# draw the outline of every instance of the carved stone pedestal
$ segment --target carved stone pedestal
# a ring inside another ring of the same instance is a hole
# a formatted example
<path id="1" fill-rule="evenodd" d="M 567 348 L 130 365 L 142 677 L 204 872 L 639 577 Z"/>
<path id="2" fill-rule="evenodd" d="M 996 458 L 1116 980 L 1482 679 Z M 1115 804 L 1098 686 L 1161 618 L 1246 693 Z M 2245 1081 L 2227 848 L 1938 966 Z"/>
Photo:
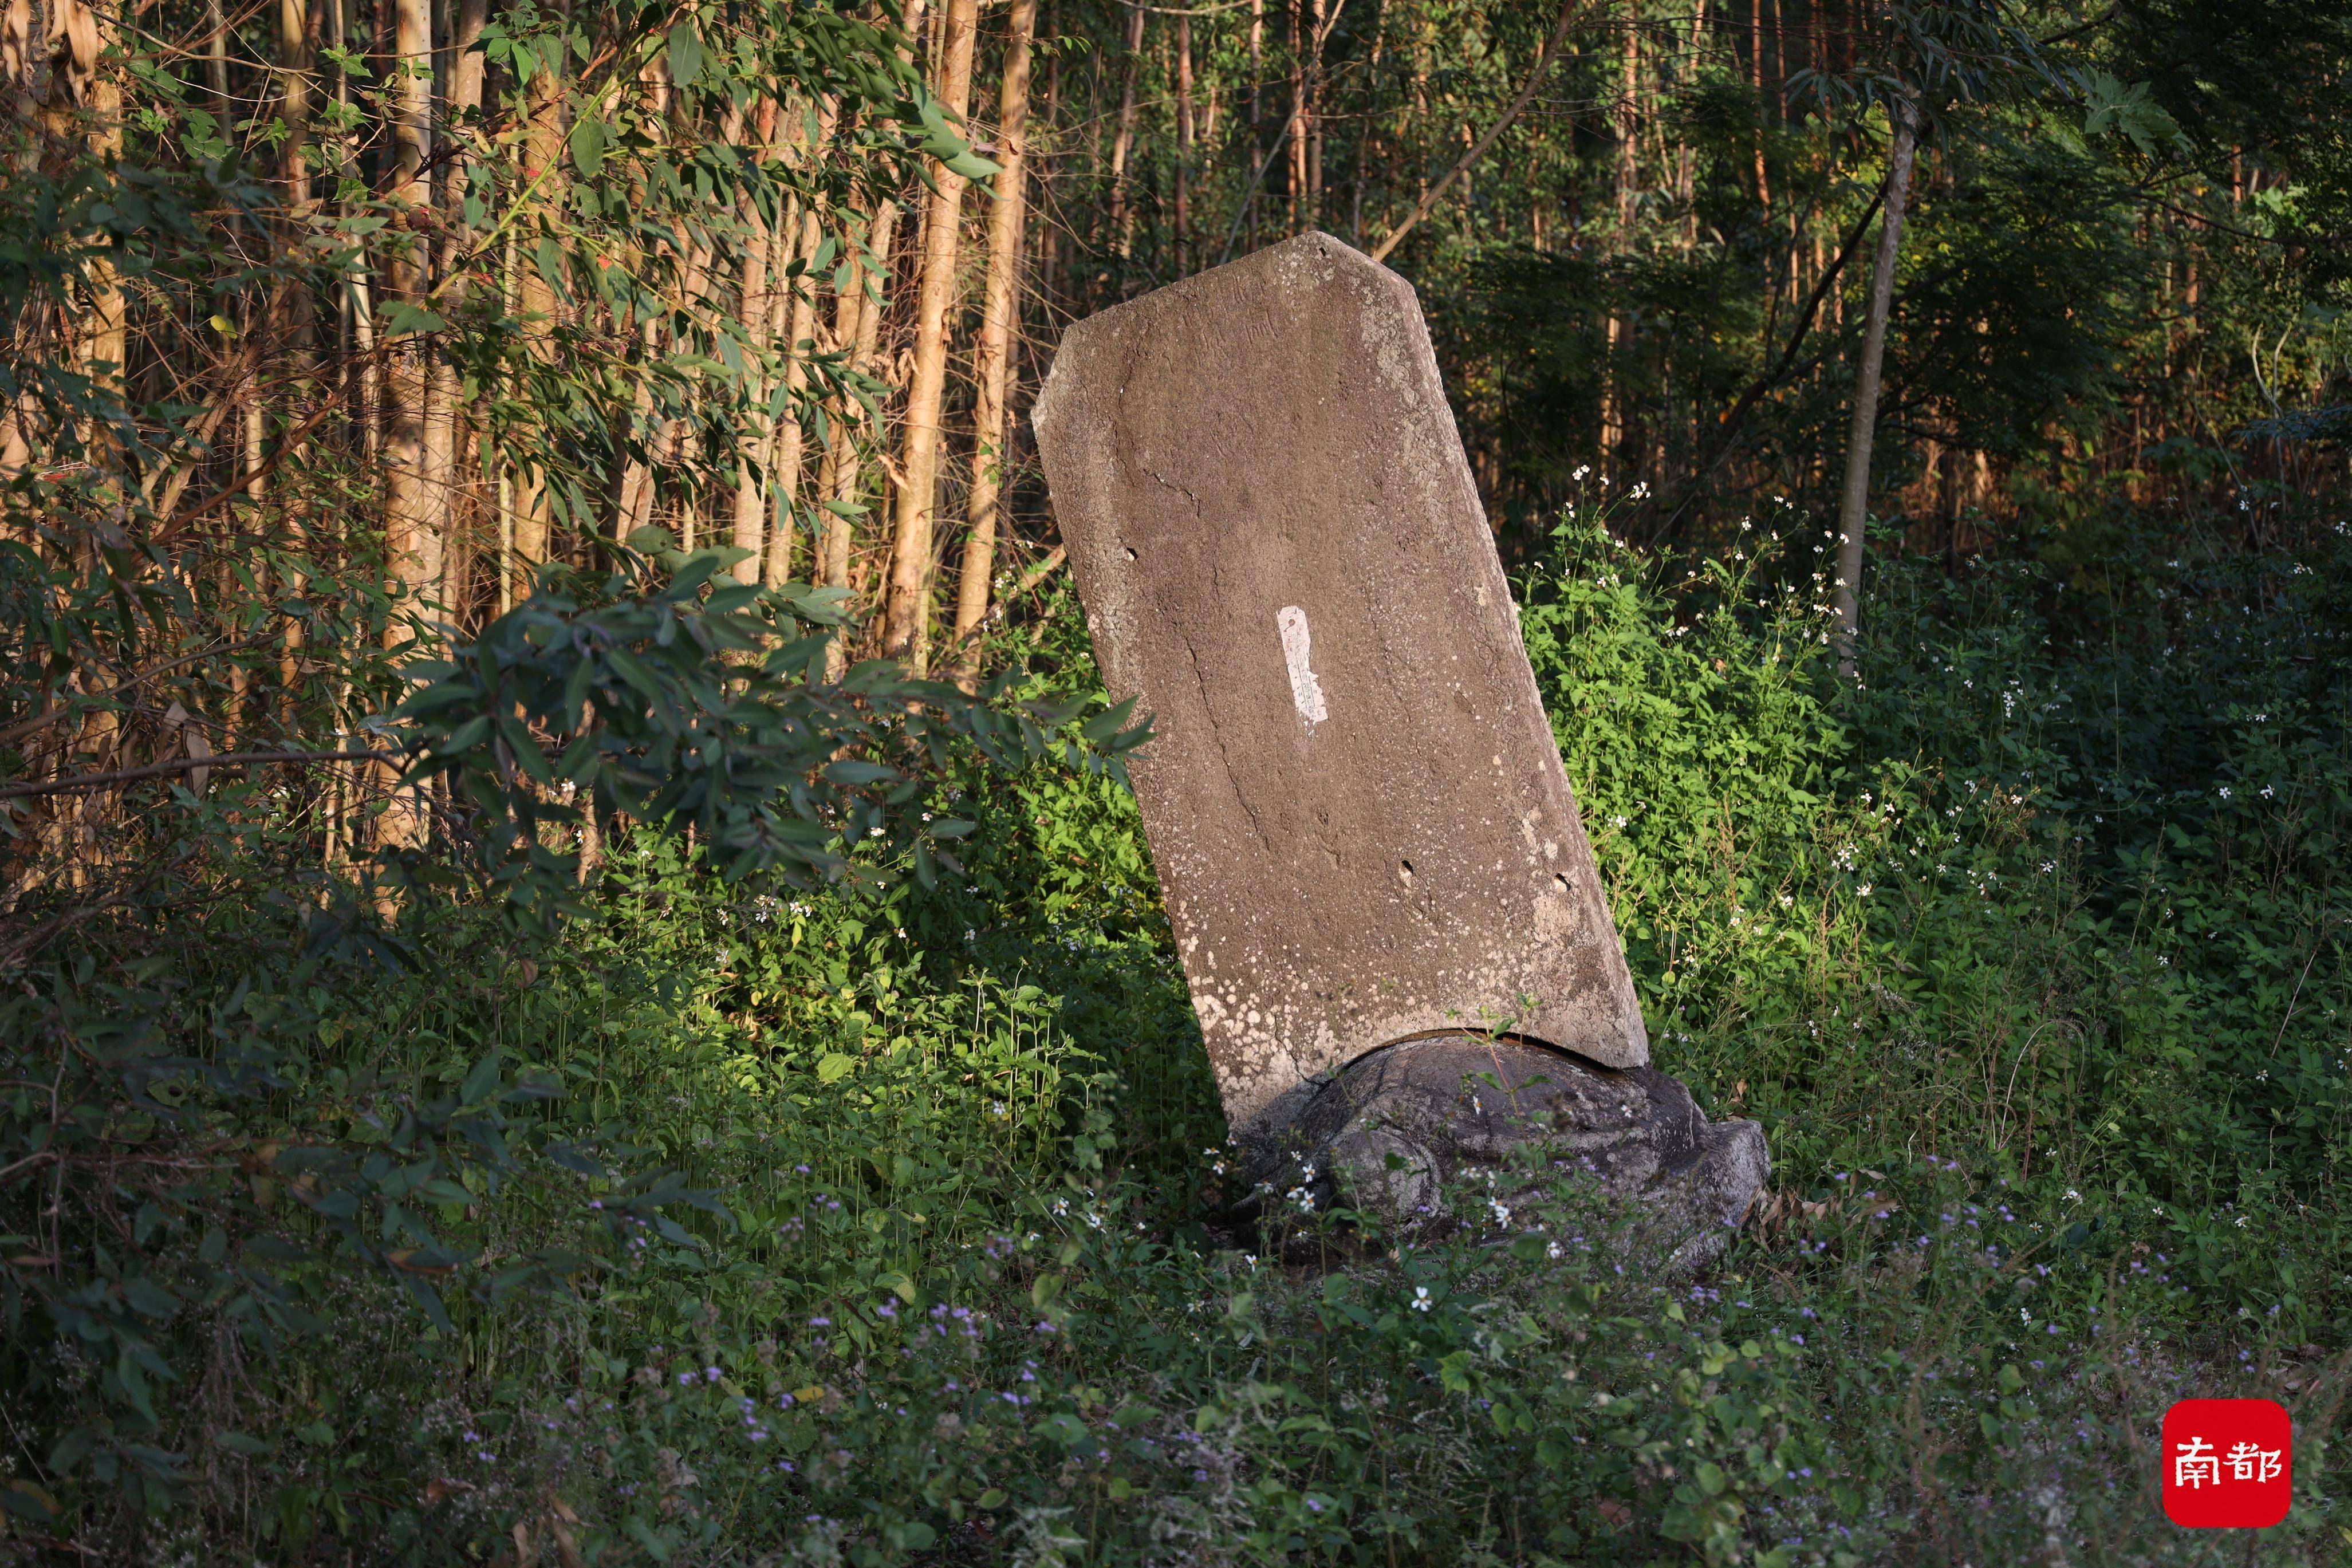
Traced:
<path id="1" fill-rule="evenodd" d="M 1622 1222 L 1630 1249 L 1666 1277 L 1683 1277 L 1714 1263 L 1766 1183 L 1770 1166 L 1762 1130 L 1751 1121 L 1707 1121 L 1682 1083 L 1648 1067 L 1615 1070 L 1535 1045 L 1451 1034 L 1410 1040 L 1367 1055 L 1289 1100 L 1287 1123 L 1259 1129 L 1244 1144 L 1244 1165 L 1255 1183 L 1278 1195 L 1304 1187 L 1324 1211 L 1336 1205 L 1364 1212 L 1393 1235 L 1487 1220 L 1487 1214 L 1450 1214 L 1447 1186 L 1491 1172 L 1496 1184 L 1477 1191 L 1508 1206 L 1522 1205 L 1530 1186 L 1553 1182 L 1590 1185 Z"/>

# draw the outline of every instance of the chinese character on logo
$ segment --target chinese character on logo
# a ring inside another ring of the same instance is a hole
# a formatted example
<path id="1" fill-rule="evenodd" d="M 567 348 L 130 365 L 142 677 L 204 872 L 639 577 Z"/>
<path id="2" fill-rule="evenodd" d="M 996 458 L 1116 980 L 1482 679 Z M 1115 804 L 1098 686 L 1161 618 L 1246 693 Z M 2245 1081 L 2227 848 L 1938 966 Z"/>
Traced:
<path id="1" fill-rule="evenodd" d="M 2281 1475 L 2283 1457 L 2280 1450 L 2261 1448 L 2250 1442 L 2241 1442 L 2232 1446 L 2227 1457 L 2230 1463 L 2231 1479 L 2235 1480 L 2268 1481 Z"/>
<path id="2" fill-rule="evenodd" d="M 2283 1521 L 2292 1499 L 2292 1423 L 2283 1406 L 2267 1399 L 2191 1399 L 2176 1403 L 2163 1419 L 2161 1490 L 2166 1515 L 2176 1524 L 2194 1528 L 2264 1528 Z"/>
<path id="3" fill-rule="evenodd" d="M 2199 1489 L 2208 1484 L 2219 1485 L 2221 1479 L 2221 1463 L 2210 1444 L 2200 1437 L 2192 1436 L 2174 1449 L 2172 1486 Z"/>

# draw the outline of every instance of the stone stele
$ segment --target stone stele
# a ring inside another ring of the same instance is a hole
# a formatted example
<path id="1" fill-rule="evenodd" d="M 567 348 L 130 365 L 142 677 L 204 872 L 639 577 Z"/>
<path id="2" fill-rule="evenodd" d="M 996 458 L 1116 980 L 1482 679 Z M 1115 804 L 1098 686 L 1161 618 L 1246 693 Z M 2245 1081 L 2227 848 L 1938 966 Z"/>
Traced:
<path id="1" fill-rule="evenodd" d="M 1310 233 L 1094 316 L 1067 331 L 1033 416 L 1052 496 L 1108 690 L 1153 717 L 1154 737 L 1132 761 L 1132 778 L 1181 960 L 1231 1124 L 1246 1137 L 1295 1115 L 1314 1079 L 1381 1047 L 1433 1032 L 1507 1032 L 1621 1069 L 1647 1063 L 1647 1037 L 1610 911 L 1518 632 L 1514 605 L 1451 414 L 1416 296 L 1405 280 L 1328 235 Z"/>

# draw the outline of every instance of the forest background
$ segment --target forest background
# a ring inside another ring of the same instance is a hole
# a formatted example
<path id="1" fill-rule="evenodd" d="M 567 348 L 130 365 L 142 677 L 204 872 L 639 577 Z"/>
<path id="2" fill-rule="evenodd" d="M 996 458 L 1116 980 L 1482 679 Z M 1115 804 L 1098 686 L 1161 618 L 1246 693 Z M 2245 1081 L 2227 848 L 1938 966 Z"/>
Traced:
<path id="1" fill-rule="evenodd" d="M 2315 1563 L 2352 1553 L 2329 1434 L 2347 1387 L 2347 1061 L 2346 301 L 2352 9 L 2186 0 L 2070 5 L 1272 0 L 490 5 L 488 0 L 5 0 L 0 491 L 0 1541 L 121 1560 L 696 1561 L 2209 1561 L 2155 1509 L 2155 1420 L 2178 1394 L 2268 1393 L 2298 1415 L 2295 1511 L 2248 1551 Z M 1246 1222 L 1118 757 L 1141 735 L 1098 691 L 1023 417 L 1065 322 L 1307 227 L 1380 254 L 1416 283 L 1665 1068 L 1772 1136 L 1777 1186 L 1717 1277 L 1673 1288 L 1625 1274 L 1576 1191 L 1458 1204 L 1477 1223 L 1377 1242 L 1298 1194 Z"/>

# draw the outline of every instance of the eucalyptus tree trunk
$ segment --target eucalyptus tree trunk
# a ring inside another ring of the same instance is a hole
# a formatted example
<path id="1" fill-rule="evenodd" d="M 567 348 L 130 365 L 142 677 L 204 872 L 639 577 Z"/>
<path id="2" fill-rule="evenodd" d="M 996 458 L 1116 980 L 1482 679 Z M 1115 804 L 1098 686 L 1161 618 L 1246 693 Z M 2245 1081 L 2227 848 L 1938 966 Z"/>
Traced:
<path id="1" fill-rule="evenodd" d="M 363 246 L 352 250 L 339 293 L 339 338 L 347 332 L 341 375 L 349 404 L 351 434 L 364 463 L 373 470 L 382 450 L 382 368 L 376 353 L 371 258 Z M 346 221 L 357 216 L 357 207 L 347 193 L 359 189 L 362 172 L 358 154 L 362 120 L 353 110 L 348 16 L 342 0 L 322 0 L 326 13 L 326 33 L 335 64 L 331 153 L 338 188 L 338 214 Z"/>
<path id="2" fill-rule="evenodd" d="M 737 459 L 731 535 L 732 546 L 748 553 L 731 568 L 736 580 L 747 584 L 761 580 L 769 485 L 772 483 L 773 434 L 768 410 L 771 392 L 765 368 L 771 342 L 772 228 L 756 203 L 747 197 L 742 204 L 746 232 L 740 268 L 739 306 L 744 342 L 747 381 L 742 416 L 737 430 Z M 772 98 L 761 100 L 753 120 L 756 152 L 762 163 L 773 157 L 779 110 Z M 797 228 L 797 213 L 788 209 L 778 214 L 777 231 Z"/>
<path id="3" fill-rule="evenodd" d="M 1315 228 L 1322 226 L 1324 117 L 1326 78 L 1325 50 L 1332 20 L 1326 0 L 1308 0 L 1308 58 L 1305 72 L 1304 104 L 1304 164 L 1307 179 L 1307 227 Z"/>
<path id="4" fill-rule="evenodd" d="M 891 574 L 886 605 L 884 652 L 919 673 L 926 668 L 941 410 L 944 392 L 950 310 L 956 290 L 964 177 L 942 163 L 933 168 L 933 188 L 927 207 L 911 373 L 903 418 L 904 439 L 897 501 Z M 946 113 L 959 124 L 967 118 L 978 9 L 977 0 L 950 0 L 942 16 L 944 30 L 936 97 Z"/>
<path id="5" fill-rule="evenodd" d="M 791 579 L 793 543 L 801 513 L 801 480 L 805 437 L 800 405 L 807 384 L 807 345 L 813 349 L 815 322 L 814 279 L 805 268 L 772 303 L 772 309 L 786 308 L 782 350 L 785 359 L 782 413 L 774 438 L 773 468 L 778 494 L 775 526 L 768 543 L 761 574 L 765 585 L 776 588 Z M 812 264 L 822 242 L 824 213 L 813 197 L 806 205 L 788 247 L 780 246 L 778 253 Z M 836 111 L 830 100 L 818 112 L 815 140 L 801 144 L 804 156 L 830 146 Z M 822 580 L 823 535 L 812 528 L 811 583 Z M 812 519 L 830 515 L 820 509 L 812 513 Z"/>
<path id="6" fill-rule="evenodd" d="M 1765 38 L 1763 15 L 1765 0 L 1750 0 L 1750 79 L 1757 104 L 1758 123 L 1753 150 L 1754 171 L 1758 202 L 1761 216 L 1768 218 L 1772 205 L 1765 145 L 1769 116 L 1765 93 Z"/>
<path id="7" fill-rule="evenodd" d="M 1186 11 L 1177 16 L 1176 41 L 1177 148 L 1173 184 L 1174 195 L 1173 211 L 1175 273 L 1181 276 L 1190 271 L 1191 228 L 1190 198 L 1191 165 L 1196 143 L 1196 120 L 1194 100 L 1194 79 L 1191 15 Z"/>
<path id="8" fill-rule="evenodd" d="M 655 426 L 644 458 L 625 458 L 619 482 L 619 505 L 614 531 L 615 542 L 625 544 L 637 529 L 652 523 L 660 478 L 670 467 L 682 424 L 675 415 L 665 415 Z M 657 357 L 674 347 L 670 321 L 677 312 L 667 310 L 641 321 L 642 373 L 631 424 L 641 426 L 655 409 L 655 395 L 651 368 Z M 690 232 L 682 256 L 666 240 L 660 250 L 678 265 L 678 304 L 689 310 L 701 297 L 712 255 L 710 248 Z M 676 99 L 666 54 L 649 61 L 638 72 L 639 82 L 646 90 L 656 136 L 666 136 Z M 720 139 L 732 144 L 740 134 L 741 108 L 733 106 Z M 690 510 L 683 520 L 682 542 L 689 551 L 695 546 Z"/>
<path id="9" fill-rule="evenodd" d="M 432 637 L 421 606 L 437 597 L 444 563 L 441 521 L 445 506 L 430 474 L 427 444 L 428 376 L 425 339 L 411 327 L 390 337 L 380 387 L 385 498 L 386 566 L 404 597 L 408 618 L 392 617 L 384 628 L 387 644 L 398 644 L 412 629 L 421 641 Z M 431 0 L 387 0 L 394 7 L 395 72 L 385 92 L 394 153 L 384 194 L 397 216 L 417 225 L 409 233 L 393 229 L 384 273 L 394 300 L 421 310 L 427 304 L 430 266 L 430 168 L 433 66 Z M 392 764 L 379 764 L 380 779 L 392 796 L 377 823 L 378 840 L 390 848 L 415 848 L 429 836 L 426 797 L 421 787 L 400 785 Z M 388 915 L 400 900 L 388 887 L 379 892 L 379 905 Z"/>
<path id="10" fill-rule="evenodd" d="M 315 26 L 318 19 L 308 0 L 278 0 L 278 21 L 279 108 L 286 133 L 278 150 L 278 171 L 285 188 L 286 232 L 289 246 L 298 239 L 300 227 L 308 219 L 312 201 L 310 164 L 311 74 L 315 68 Z M 297 348 L 308 353 L 310 320 L 309 290 L 296 286 L 284 290 L 287 328 L 298 335 Z"/>
<path id="11" fill-rule="evenodd" d="M 430 475 L 426 437 L 427 395 L 426 341 L 412 329 L 390 338 L 382 388 L 387 566 L 409 597 L 409 609 L 437 593 L 444 542 L 438 526 L 440 502 Z M 394 7 L 394 46 L 398 67 L 385 91 L 394 153 L 385 195 L 396 213 L 429 224 L 433 59 L 431 0 L 388 0 Z M 385 271 L 394 299 L 421 310 L 427 305 L 430 245 L 424 233 L 386 230 L 393 235 Z M 388 628 L 387 636 L 398 639 L 402 629 Z"/>
<path id="12" fill-rule="evenodd" d="M 1247 146 L 1255 149 L 1263 124 L 1263 88 L 1265 23 L 1265 0 L 1249 0 L 1250 19 L 1247 35 L 1249 98 Z M 1246 245 L 1251 251 L 1257 248 L 1260 196 L 1264 183 L 1261 179 L 1251 184 L 1245 202 Z M 1054 58 L 1058 68 L 1059 54 L 1057 50 Z"/>
<path id="13" fill-rule="evenodd" d="M 266 501 L 267 472 L 265 451 L 266 409 L 257 374 L 237 390 L 241 395 L 239 459 L 240 474 L 250 528 L 260 529 L 259 514 Z M 237 740 L 249 734 L 254 670 L 241 657 L 229 663 L 231 693 L 223 716 L 220 737 L 223 750 L 236 751 Z M 223 550 L 222 602 L 225 607 L 235 604 L 236 575 L 230 568 L 234 548 Z M 256 596 L 266 598 L 269 589 L 266 554 L 249 563 Z M 223 630 L 228 633 L 239 628 L 236 617 L 227 616 Z"/>
<path id="14" fill-rule="evenodd" d="M 536 58 L 524 90 L 528 123 L 522 154 L 522 191 L 518 198 L 537 213 L 560 218 L 565 208 L 562 51 L 555 47 Z M 552 510 L 547 474 L 536 465 L 523 473 L 512 513 L 512 552 L 503 568 L 509 573 L 509 598 L 518 603 L 530 594 L 533 570 L 549 560 Z M 555 357 L 555 337 L 560 302 L 555 287 L 542 275 L 535 256 L 527 251 L 519 267 L 518 304 L 525 326 L 527 352 L 537 368 L 551 366 Z"/>
<path id="15" fill-rule="evenodd" d="M 299 245 L 312 214 L 310 141 L 316 16 L 307 0 L 279 0 L 278 16 L 280 108 L 286 134 L 278 148 L 278 168 L 285 188 L 285 215 L 281 226 L 289 253 Z M 281 282 L 271 308 L 278 331 L 293 353 L 299 391 L 307 396 L 313 385 L 316 368 L 312 301 L 309 289 L 299 282 Z M 284 726 L 290 732 L 296 717 L 295 689 L 303 633 L 301 617 L 289 616 L 283 632 L 278 672 Z M 288 512 L 288 541 L 298 559 L 309 532 L 300 512 Z M 307 577 L 298 569 L 289 574 L 286 586 L 289 597 L 299 599 L 305 590 Z"/>
<path id="16" fill-rule="evenodd" d="M 1148 14 L 1140 5 L 1131 10 L 1128 19 L 1119 103 L 1110 161 L 1110 184 L 1108 220 L 1117 253 L 1123 262 L 1131 256 L 1133 222 L 1129 166 L 1133 153 L 1137 118 L 1137 88 Z"/>
<path id="17" fill-rule="evenodd" d="M 1287 229 L 1292 236 L 1300 232 L 1303 199 L 1307 184 L 1307 92 L 1305 44 L 1302 36 L 1301 14 L 1305 0 L 1290 0 L 1287 7 L 1290 106 L 1286 132 L 1286 142 Z"/>
<path id="18" fill-rule="evenodd" d="M 884 310 L 898 206 L 895 201 L 884 201 L 872 218 L 865 245 L 870 260 L 851 269 L 855 294 L 841 302 L 849 309 L 836 313 L 836 340 L 847 349 L 846 364 L 862 373 L 871 366 Z M 828 585 L 850 588 L 854 506 L 860 487 L 861 463 L 855 424 L 843 408 L 832 423 L 832 443 L 820 493 L 827 502 L 822 581 Z M 847 645 L 844 635 L 835 635 L 827 652 L 829 679 L 838 679 L 845 666 Z M 877 446 L 884 434 L 875 431 Z M 869 266 L 870 277 L 859 276 Z"/>
<path id="19" fill-rule="evenodd" d="M 453 620 L 462 615 L 466 588 L 464 540 L 459 536 L 457 480 L 460 457 L 459 382 L 457 368 L 444 356 L 436 356 L 428 368 L 424 418 L 424 474 L 432 530 L 443 542 L 443 563 L 447 576 L 441 588 Z M 447 16 L 452 26 L 446 111 L 448 123 L 461 125 L 478 116 L 484 90 L 486 59 L 478 47 L 487 15 L 487 0 L 457 0 Z M 438 269 L 443 281 L 436 300 L 441 312 L 461 310 L 467 291 L 466 266 L 470 245 L 464 199 L 470 164 L 462 153 L 447 161 L 444 174 Z M 463 137 L 452 137 L 452 147 L 463 147 Z"/>
<path id="20" fill-rule="evenodd" d="M 1864 340 L 1857 373 L 1839 517 L 1832 602 L 1837 620 L 1839 672 L 1849 679 L 1855 673 L 1859 632 L 1859 587 L 1863 565 L 1875 422 L 1881 392 L 1885 344 L 1908 189 L 1914 163 L 1916 129 L 1914 107 L 1899 96 L 1891 101 L 1893 136 L 1881 232 L 1874 266 Z"/>
<path id="21" fill-rule="evenodd" d="M 1675 191 L 1677 202 L 1683 212 L 1683 229 L 1678 240 L 1678 251 L 1685 257 L 1696 249 L 1699 227 L 1697 211 L 1694 201 L 1696 155 L 1691 141 L 1689 121 L 1677 117 L 1675 121 Z M 1690 23 L 1687 52 L 1694 62 L 1704 58 L 1707 43 L 1708 0 L 1696 0 Z"/>
<path id="22" fill-rule="evenodd" d="M 1007 441 L 1007 391 L 1025 228 L 1025 160 L 1031 47 L 1037 0 L 1013 0 L 1000 101 L 997 161 L 1001 165 L 991 207 L 982 325 L 975 349 L 975 449 L 967 510 L 968 531 L 959 577 L 955 635 L 957 684 L 968 692 L 975 689 L 980 667 L 979 630 L 988 612 Z"/>
<path id="23" fill-rule="evenodd" d="M 1615 191 L 1616 227 L 1611 248 L 1621 256 L 1631 249 L 1638 211 L 1640 119 L 1639 115 L 1641 48 L 1639 5 L 1629 5 L 1625 44 L 1622 60 L 1621 97 L 1615 113 L 1619 141 Z M 1612 468 L 1626 435 L 1618 353 L 1625 330 L 1622 318 L 1612 310 L 1606 321 L 1601 406 L 1601 457 L 1604 474 Z"/>
<path id="24" fill-rule="evenodd" d="M 842 509 L 855 493 L 855 437 L 850 426 L 856 415 L 847 405 L 834 409 L 825 420 L 825 446 L 820 460 L 815 492 L 821 527 L 811 581 L 819 585 L 848 587 L 847 567 L 853 542 L 851 520 Z M 881 234 L 880 212 L 865 224 L 863 236 L 854 214 L 843 228 L 845 261 L 835 293 L 826 351 L 838 356 L 844 369 L 856 369 L 861 353 L 861 331 L 867 307 L 865 251 Z M 895 211 L 887 203 L 880 211 Z"/>
<path id="25" fill-rule="evenodd" d="M 113 160 L 121 151 L 121 89 L 117 74 L 104 63 L 116 40 L 115 7 L 96 7 L 81 0 L 49 0 L 47 33 L 51 68 L 43 104 L 45 127 L 58 141 L 80 134 L 89 153 L 101 162 Z M 74 351 L 79 370 L 103 393 L 123 395 L 128 338 L 124 299 L 117 269 L 102 249 L 83 272 L 86 306 L 74 323 Z M 109 443 L 100 426 L 92 425 L 84 431 L 83 439 L 93 447 Z M 29 16 L 20 22 L 29 32 Z M 19 44 L 10 53 L 26 53 Z"/>

